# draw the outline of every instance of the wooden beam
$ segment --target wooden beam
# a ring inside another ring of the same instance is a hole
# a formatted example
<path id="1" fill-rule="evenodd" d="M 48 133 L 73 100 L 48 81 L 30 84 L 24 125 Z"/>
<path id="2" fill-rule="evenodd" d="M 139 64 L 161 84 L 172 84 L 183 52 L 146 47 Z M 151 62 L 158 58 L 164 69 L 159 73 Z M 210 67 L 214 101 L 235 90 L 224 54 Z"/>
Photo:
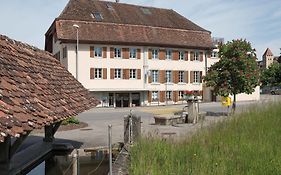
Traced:
<path id="1" fill-rule="evenodd" d="M 56 133 L 62 122 L 61 120 L 60 122 L 58 122 L 54 124 L 53 133 L 54 135 Z"/>
<path id="2" fill-rule="evenodd" d="M 53 142 L 54 140 L 54 136 L 62 122 L 62 121 L 55 123 L 48 126 L 45 126 L 45 138 L 43 139 L 45 143 L 46 142 Z"/>
<path id="3" fill-rule="evenodd" d="M 22 135 L 20 136 L 22 137 L 17 138 L 13 144 L 11 145 L 10 150 L 10 160 L 14 154 L 15 154 L 18 149 L 22 144 L 26 138 L 27 138 L 30 133 L 30 132 L 30 131 L 26 133 L 28 134 Z"/>
<path id="4" fill-rule="evenodd" d="M 9 174 L 10 166 L 10 154 L 11 140 L 10 136 L 8 136 L 4 139 L 6 140 L 2 143 L 0 143 L 0 174 L 3 175 L 7 175 Z"/>

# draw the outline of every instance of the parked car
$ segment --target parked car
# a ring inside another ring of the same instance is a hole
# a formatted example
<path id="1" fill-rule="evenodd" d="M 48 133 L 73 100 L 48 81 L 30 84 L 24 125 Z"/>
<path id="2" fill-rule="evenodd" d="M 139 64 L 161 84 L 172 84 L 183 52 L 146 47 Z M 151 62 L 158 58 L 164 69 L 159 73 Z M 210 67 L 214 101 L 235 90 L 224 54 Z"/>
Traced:
<path id="1" fill-rule="evenodd" d="M 271 94 L 274 95 L 281 95 L 281 87 L 275 87 L 271 89 Z"/>

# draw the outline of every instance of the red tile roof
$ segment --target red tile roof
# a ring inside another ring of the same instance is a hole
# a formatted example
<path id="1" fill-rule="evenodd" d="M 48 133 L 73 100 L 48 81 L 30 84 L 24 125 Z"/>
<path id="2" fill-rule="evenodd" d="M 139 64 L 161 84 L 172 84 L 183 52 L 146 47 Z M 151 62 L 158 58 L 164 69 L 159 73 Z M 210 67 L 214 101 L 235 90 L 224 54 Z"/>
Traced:
<path id="1" fill-rule="evenodd" d="M 118 3 L 106 1 L 94 0 L 70 0 L 65 8 L 58 18 L 61 19 L 81 21 L 86 21 L 108 23 L 120 24 L 137 25 L 141 25 L 155 27 L 159 27 L 179 29 L 201 31 L 207 31 L 192 22 L 171 9 L 166 9 L 140 6 L 136 5 L 122 3 Z M 94 13 L 100 13 L 102 17 L 102 20 L 99 20 L 92 17 Z M 143 9 L 147 9 L 151 14 L 146 14 Z M 108 8 L 109 5 L 113 8 Z"/>
<path id="2" fill-rule="evenodd" d="M 197 25 L 179 14 L 173 10 L 133 5 L 121 3 L 93 0 L 70 0 L 68 4 L 52 26 L 46 34 L 46 38 L 50 33 L 54 32 L 59 40 L 63 40 L 65 42 L 72 42 L 76 40 L 75 29 L 71 25 L 76 24 L 80 25 L 79 32 L 79 38 L 82 43 L 104 43 L 119 44 L 154 46 L 152 45 L 163 46 L 194 48 L 212 48 L 213 46 L 210 32 Z M 98 13 L 101 15 L 102 19 L 93 18 L 93 13 Z"/>
<path id="3" fill-rule="evenodd" d="M 160 46 L 167 47 L 171 46 L 179 48 L 209 48 L 213 46 L 211 38 L 209 33 L 200 31 L 188 31 L 180 29 L 173 29 L 173 30 L 166 28 L 155 27 L 139 26 L 127 25 L 103 23 L 92 22 L 63 20 L 58 20 L 56 24 L 57 37 L 64 42 L 75 42 L 76 38 L 76 31 L 73 27 L 73 24 L 77 24 L 80 26 L 79 31 L 79 39 L 81 43 L 93 43 L 91 42 L 102 44 L 116 44 L 133 45 L 137 45 Z"/>
<path id="4" fill-rule="evenodd" d="M 268 48 L 267 48 L 263 55 L 264 56 L 273 56 L 273 55 L 272 51 Z"/>
<path id="5" fill-rule="evenodd" d="M 12 40 L 5 36 L 0 35 L 0 142 L 3 142 L 5 137 L 9 135 L 13 137 L 18 137 L 23 134 L 36 128 L 41 128 L 46 125 L 49 125 L 75 115 L 96 106 L 98 103 L 80 83 L 50 54 L 28 45 L 17 41 Z"/>

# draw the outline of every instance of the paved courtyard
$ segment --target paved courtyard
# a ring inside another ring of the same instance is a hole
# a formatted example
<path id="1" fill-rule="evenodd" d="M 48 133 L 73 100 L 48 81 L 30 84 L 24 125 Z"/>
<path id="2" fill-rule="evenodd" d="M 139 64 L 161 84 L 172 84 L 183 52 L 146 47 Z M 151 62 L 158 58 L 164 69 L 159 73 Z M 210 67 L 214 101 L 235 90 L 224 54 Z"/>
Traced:
<path id="1" fill-rule="evenodd" d="M 108 137 L 108 126 L 110 123 L 113 127 L 113 142 L 115 143 L 123 141 L 123 129 L 124 131 L 123 120 L 124 116 L 129 114 L 131 109 L 136 116 L 141 116 L 142 124 L 142 132 L 146 134 L 149 133 L 157 133 L 160 135 L 165 132 L 165 133 L 170 132 L 177 134 L 172 137 L 176 137 L 193 132 L 197 129 L 201 127 L 201 124 L 194 125 L 192 124 L 185 124 L 174 126 L 160 126 L 154 125 L 154 116 L 153 112 L 158 111 L 165 110 L 169 110 L 173 111 L 177 110 L 181 110 L 185 105 L 176 105 L 171 106 L 165 106 L 145 107 L 116 109 L 108 108 L 96 108 L 89 111 L 83 113 L 78 116 L 78 120 L 88 123 L 89 127 L 85 128 L 68 131 L 61 131 L 56 133 L 55 138 L 60 142 L 71 142 L 75 147 L 80 148 L 85 148 L 99 146 L 106 146 Z M 237 106 L 238 113 L 247 109 L 249 106 L 258 104 L 261 105 L 267 104 L 268 102 L 273 101 L 280 100 L 281 96 L 262 95 L 260 102 L 239 102 Z M 219 112 L 226 111 L 226 108 L 223 108 L 220 103 L 200 103 L 200 111 L 206 111 Z M 221 117 L 207 117 L 203 125 L 208 125 L 223 118 Z M 34 137 L 27 140 L 27 143 L 39 138 L 43 135 L 41 134 L 33 134 Z"/>

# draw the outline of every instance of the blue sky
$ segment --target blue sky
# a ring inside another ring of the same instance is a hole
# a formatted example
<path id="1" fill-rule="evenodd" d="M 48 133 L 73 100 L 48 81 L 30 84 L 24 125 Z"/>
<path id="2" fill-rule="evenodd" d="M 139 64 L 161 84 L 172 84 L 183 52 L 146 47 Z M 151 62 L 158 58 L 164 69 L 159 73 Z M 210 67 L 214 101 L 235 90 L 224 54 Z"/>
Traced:
<path id="1" fill-rule="evenodd" d="M 173 9 L 204 28 L 212 32 L 212 36 L 217 37 L 223 37 L 227 40 L 242 38 L 245 38 L 252 43 L 252 46 L 257 49 L 259 58 L 268 46 L 273 52 L 275 56 L 280 55 L 281 41 L 281 0 L 202 0 L 198 1 L 194 0 L 119 0 L 121 2 Z M 12 38 L 18 40 L 34 45 L 42 49 L 44 48 L 44 35 L 47 30 L 53 21 L 60 13 L 68 2 L 68 0 L 6 0 L 1 2 L 0 11 L 0 34 L 7 35 Z"/>

